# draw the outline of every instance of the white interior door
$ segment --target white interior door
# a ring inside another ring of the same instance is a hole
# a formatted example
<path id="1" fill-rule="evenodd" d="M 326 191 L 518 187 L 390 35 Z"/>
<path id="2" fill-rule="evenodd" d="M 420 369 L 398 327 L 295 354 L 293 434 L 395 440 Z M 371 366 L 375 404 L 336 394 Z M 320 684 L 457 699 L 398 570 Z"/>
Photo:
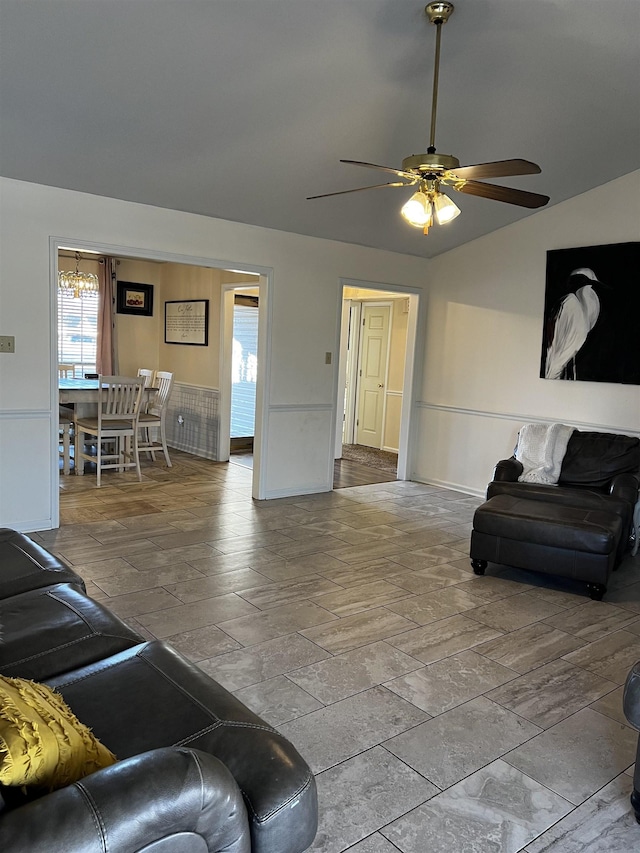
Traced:
<path id="1" fill-rule="evenodd" d="M 358 398 L 356 432 L 356 443 L 380 449 L 383 444 L 383 435 L 385 396 L 389 346 L 390 318 L 390 306 L 363 303 L 360 354 L 360 366 L 358 380 Z"/>

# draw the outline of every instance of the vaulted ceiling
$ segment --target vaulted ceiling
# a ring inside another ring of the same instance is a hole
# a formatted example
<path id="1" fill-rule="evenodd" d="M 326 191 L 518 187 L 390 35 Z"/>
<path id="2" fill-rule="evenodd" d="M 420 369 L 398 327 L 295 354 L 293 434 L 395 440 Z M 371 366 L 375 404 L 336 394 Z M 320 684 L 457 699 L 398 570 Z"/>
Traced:
<path id="1" fill-rule="evenodd" d="M 518 207 L 455 193 L 462 216 L 424 236 L 401 219 L 398 210 L 413 190 L 393 188 L 309 201 L 306 196 L 383 182 L 377 173 L 339 163 L 341 157 L 399 167 L 404 156 L 427 151 L 435 33 L 424 13 L 425 0 L 0 0 L 0 173 L 4 176 L 299 233 L 430 257 L 532 214 Z M 456 11 L 443 29 L 437 148 L 467 164 L 518 157 L 541 165 L 542 174 L 495 181 L 550 196 L 552 205 L 640 167 L 639 49 L 640 3 L 636 0 L 454 0 Z"/>

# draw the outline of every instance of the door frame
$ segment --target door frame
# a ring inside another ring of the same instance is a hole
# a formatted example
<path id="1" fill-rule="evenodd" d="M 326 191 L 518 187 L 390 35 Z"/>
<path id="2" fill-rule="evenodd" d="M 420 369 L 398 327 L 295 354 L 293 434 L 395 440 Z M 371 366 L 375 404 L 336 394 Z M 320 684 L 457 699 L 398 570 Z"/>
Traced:
<path id="1" fill-rule="evenodd" d="M 348 338 L 348 312 L 345 307 L 344 288 L 349 287 L 392 293 L 409 298 L 409 305 L 403 386 L 397 476 L 398 481 L 409 479 L 412 471 L 414 438 L 416 430 L 418 391 L 422 375 L 422 366 L 415 353 L 422 351 L 426 324 L 426 301 L 424 290 L 418 287 L 345 278 L 339 278 L 338 283 L 338 327 L 336 333 L 336 345 L 339 355 L 335 378 L 333 442 L 335 460 L 342 456 L 342 441 L 344 394 L 346 378 L 346 342 Z"/>
<path id="2" fill-rule="evenodd" d="M 267 357 L 267 349 L 263 327 L 266 320 L 262 307 L 263 297 L 268 284 L 267 278 L 261 275 L 256 283 L 240 283 L 222 284 L 221 289 L 220 320 L 220 350 L 219 354 L 220 374 L 220 393 L 217 461 L 228 461 L 230 457 L 230 431 L 232 392 L 232 353 L 234 298 L 236 293 L 249 288 L 258 290 L 258 372 L 256 384 L 256 419 L 254 433 L 254 468 L 256 464 L 256 455 L 261 459 L 263 455 L 262 434 L 258 416 L 258 399 L 260 394 L 263 374 L 260 368 L 261 360 Z"/>
<path id="3" fill-rule="evenodd" d="M 57 293 L 59 249 L 70 246 L 79 250 L 136 260 L 151 260 L 239 273 L 246 273 L 260 276 L 259 284 L 260 290 L 258 358 L 258 375 L 256 395 L 256 424 L 254 444 L 254 462 L 252 476 L 252 496 L 259 501 L 266 498 L 266 448 L 268 440 L 268 414 L 270 395 L 271 325 L 272 319 L 271 293 L 274 270 L 270 267 L 223 259 L 179 254 L 151 248 L 143 248 L 110 244 L 97 240 L 89 240 L 72 237 L 51 236 L 49 240 L 50 272 L 50 391 L 51 399 L 55 404 L 52 409 L 50 445 L 51 449 L 50 490 L 51 523 L 53 529 L 60 526 L 58 434 L 58 368 L 58 306 Z"/>

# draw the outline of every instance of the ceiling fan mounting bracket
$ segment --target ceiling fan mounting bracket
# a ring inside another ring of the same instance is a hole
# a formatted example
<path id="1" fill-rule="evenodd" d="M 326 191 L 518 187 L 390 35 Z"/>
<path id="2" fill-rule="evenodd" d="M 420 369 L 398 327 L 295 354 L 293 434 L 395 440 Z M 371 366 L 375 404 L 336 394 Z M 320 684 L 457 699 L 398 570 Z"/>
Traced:
<path id="1" fill-rule="evenodd" d="M 460 166 L 460 161 L 455 157 L 451 155 L 432 153 L 426 153 L 409 156 L 402 161 L 402 171 L 425 172 L 437 172 L 454 170 Z"/>
<path id="2" fill-rule="evenodd" d="M 430 2 L 425 8 L 425 13 L 429 19 L 429 22 L 434 25 L 446 23 L 454 10 L 454 6 L 453 3 L 447 2 Z"/>

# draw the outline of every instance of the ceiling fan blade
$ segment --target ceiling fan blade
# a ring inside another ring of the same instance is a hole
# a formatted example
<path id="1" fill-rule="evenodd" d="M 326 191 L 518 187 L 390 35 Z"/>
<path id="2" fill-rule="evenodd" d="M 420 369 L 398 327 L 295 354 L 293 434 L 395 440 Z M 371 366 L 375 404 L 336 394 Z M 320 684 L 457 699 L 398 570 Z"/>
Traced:
<path id="1" fill-rule="evenodd" d="M 334 192 L 308 197 L 307 200 L 311 200 L 321 198 L 357 192 L 376 188 L 408 186 L 406 183 L 400 182 L 391 182 L 382 184 L 374 185 L 341 191 Z"/>
<path id="2" fill-rule="evenodd" d="M 395 169 L 391 167 L 382 166 L 365 162 L 359 161 L 341 159 L 340 162 L 384 171 L 392 173 L 392 174 L 410 179 L 415 182 L 419 178 L 413 173 Z"/>
<path id="3" fill-rule="evenodd" d="M 453 184 L 453 188 L 463 193 L 491 199 L 528 208 L 538 208 L 544 206 L 549 200 L 548 196 L 496 185 L 473 181 L 465 181 L 457 185 Z"/>
<path id="4" fill-rule="evenodd" d="M 463 179 L 490 178 L 502 177 L 529 174 L 537 174 L 541 172 L 540 167 L 536 164 L 526 160 L 520 159 L 511 159 L 461 167 L 457 168 L 451 170 L 455 176 Z"/>

